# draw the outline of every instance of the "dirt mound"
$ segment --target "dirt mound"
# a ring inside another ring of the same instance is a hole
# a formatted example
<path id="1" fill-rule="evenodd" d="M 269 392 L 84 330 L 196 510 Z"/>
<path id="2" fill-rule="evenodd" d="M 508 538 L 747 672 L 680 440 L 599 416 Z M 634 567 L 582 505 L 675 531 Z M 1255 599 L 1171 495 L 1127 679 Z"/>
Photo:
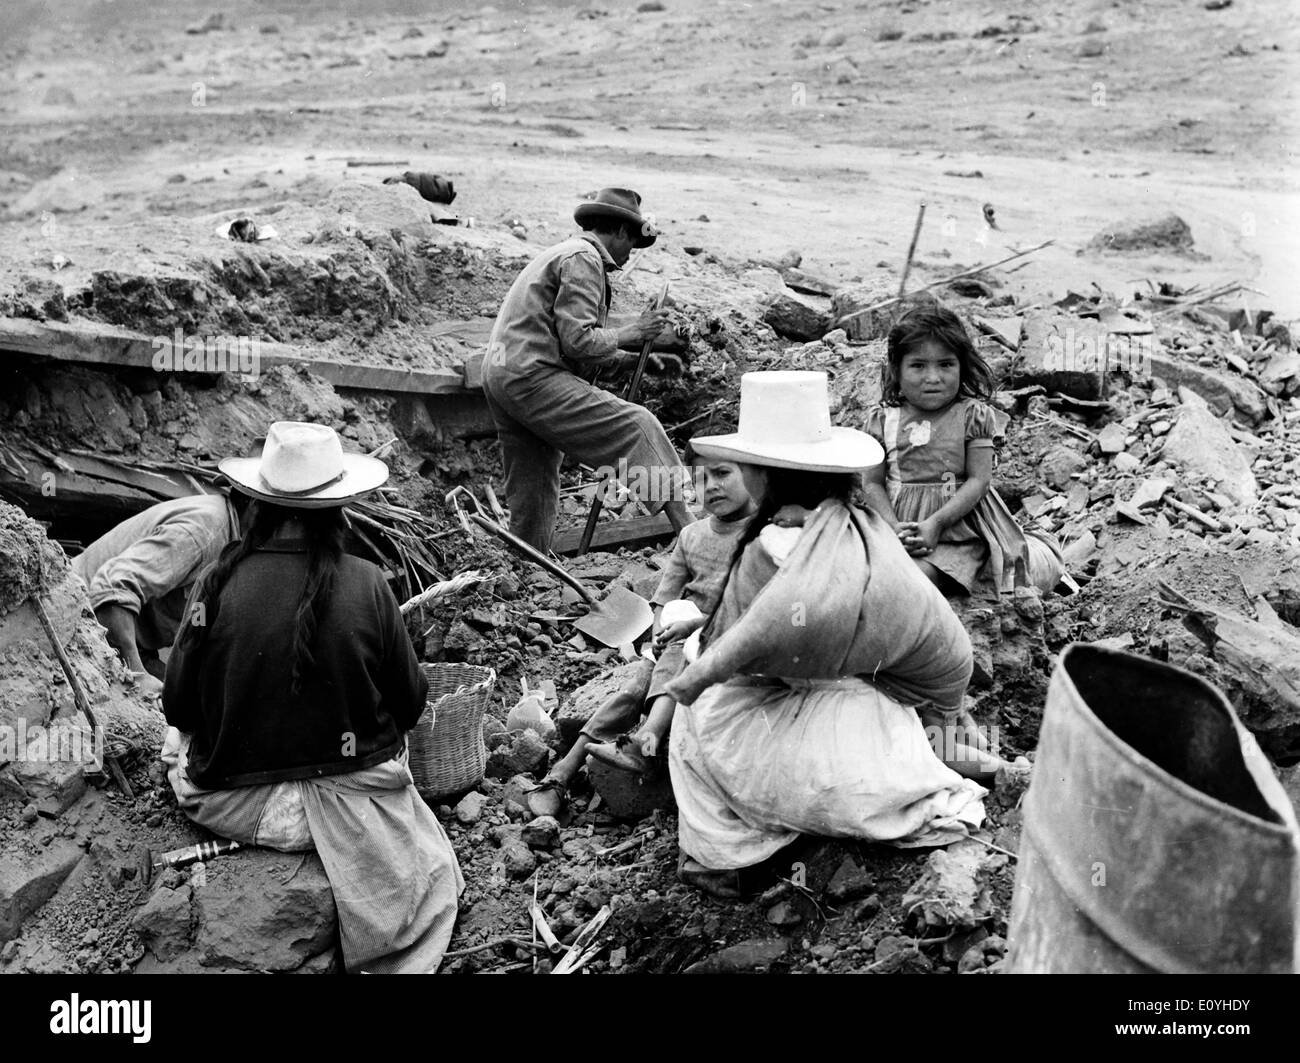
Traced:
<path id="1" fill-rule="evenodd" d="M 6 613 L 42 590 L 66 572 L 66 560 L 57 546 L 48 540 L 42 527 L 16 507 L 0 503 L 0 614 Z"/>

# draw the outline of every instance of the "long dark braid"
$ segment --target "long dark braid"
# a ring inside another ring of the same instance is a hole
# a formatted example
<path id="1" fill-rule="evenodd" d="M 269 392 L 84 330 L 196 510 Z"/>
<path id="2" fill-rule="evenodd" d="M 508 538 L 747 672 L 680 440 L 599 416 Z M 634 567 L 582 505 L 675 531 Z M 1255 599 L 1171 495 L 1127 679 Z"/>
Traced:
<path id="1" fill-rule="evenodd" d="M 291 694 L 300 694 L 302 678 L 315 663 L 313 644 L 330 599 L 343 549 L 345 524 L 340 507 L 313 509 L 291 508 L 253 499 L 247 511 L 248 529 L 242 538 L 228 543 L 216 560 L 201 575 L 196 584 L 176 645 L 182 648 L 200 645 L 219 614 L 221 592 L 233 571 L 241 562 L 266 544 L 287 520 L 298 519 L 304 527 L 308 558 L 307 575 L 295 612 L 295 633 L 291 659 Z"/>
<path id="2" fill-rule="evenodd" d="M 727 576 L 717 600 L 701 633 L 701 645 L 708 643 L 726 588 L 747 546 L 755 540 L 780 509 L 788 505 L 797 505 L 809 510 L 814 509 L 825 500 L 834 499 L 850 504 L 859 486 L 859 475 L 852 473 L 831 473 L 767 466 L 766 470 L 766 488 L 763 498 L 750 522 L 738 539 L 729 564 Z"/>

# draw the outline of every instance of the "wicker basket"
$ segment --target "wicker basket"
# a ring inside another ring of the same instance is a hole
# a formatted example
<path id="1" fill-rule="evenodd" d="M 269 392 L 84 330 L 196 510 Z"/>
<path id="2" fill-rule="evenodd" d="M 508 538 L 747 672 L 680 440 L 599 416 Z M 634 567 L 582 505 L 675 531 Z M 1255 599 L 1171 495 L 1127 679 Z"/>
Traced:
<path id="1" fill-rule="evenodd" d="M 447 796 L 471 789 L 483 776 L 488 758 L 482 735 L 482 718 L 497 677 L 492 668 L 464 664 L 436 663 L 420 665 L 429 685 L 426 708 L 408 736 L 409 764 L 416 787 L 427 799 Z"/>

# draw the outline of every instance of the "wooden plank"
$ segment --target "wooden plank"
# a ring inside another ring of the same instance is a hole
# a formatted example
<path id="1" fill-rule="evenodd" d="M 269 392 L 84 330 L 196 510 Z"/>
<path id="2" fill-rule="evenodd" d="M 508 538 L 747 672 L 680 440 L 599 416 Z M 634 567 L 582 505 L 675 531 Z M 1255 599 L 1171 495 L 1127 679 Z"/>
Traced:
<path id="1" fill-rule="evenodd" d="M 428 326 L 424 331 L 429 336 L 453 336 L 466 342 L 479 343 L 486 347 L 495 323 L 495 318 L 477 318 L 468 320 L 447 322 Z"/>
<path id="2" fill-rule="evenodd" d="M 38 322 L 26 319 L 0 318 L 0 350 L 9 351 L 81 364 L 106 365 L 152 369 L 157 346 L 153 338 L 135 332 L 87 322 L 74 323 Z M 260 368 L 282 365 L 302 366 L 337 387 L 390 392 L 407 392 L 427 394 L 453 393 L 465 390 L 463 372 L 458 368 L 417 369 L 374 365 L 316 357 L 301 348 L 258 340 L 256 351 Z"/>
<path id="3" fill-rule="evenodd" d="M 666 515 L 661 512 L 654 516 L 598 523 L 592 542 L 593 548 L 606 548 L 613 549 L 646 541 L 673 537 L 675 533 Z M 552 539 L 551 550 L 557 554 L 567 554 L 577 550 L 583 531 L 582 524 L 558 530 Z"/>

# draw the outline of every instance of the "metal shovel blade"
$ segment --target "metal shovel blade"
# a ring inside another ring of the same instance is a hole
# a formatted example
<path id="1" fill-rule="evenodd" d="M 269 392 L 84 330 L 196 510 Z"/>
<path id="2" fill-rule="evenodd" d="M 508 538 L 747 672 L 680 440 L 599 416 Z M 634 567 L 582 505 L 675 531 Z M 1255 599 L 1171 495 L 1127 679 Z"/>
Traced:
<path id="1" fill-rule="evenodd" d="M 618 586 L 612 588 L 604 599 L 596 603 L 585 616 L 574 622 L 574 627 L 585 635 L 606 646 L 617 647 L 635 642 L 653 623 L 653 614 L 649 603 L 626 587 Z"/>

